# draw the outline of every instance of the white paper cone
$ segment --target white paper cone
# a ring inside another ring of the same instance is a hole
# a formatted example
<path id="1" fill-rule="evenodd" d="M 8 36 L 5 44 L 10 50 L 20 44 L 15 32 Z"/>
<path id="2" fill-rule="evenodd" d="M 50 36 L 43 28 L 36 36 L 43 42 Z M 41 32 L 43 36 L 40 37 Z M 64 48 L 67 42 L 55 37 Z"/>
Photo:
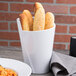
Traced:
<path id="1" fill-rule="evenodd" d="M 54 38 L 55 30 L 55 25 L 54 23 L 54 27 L 50 29 L 46 30 L 38 31 L 23 31 L 21 25 L 19 18 L 18 17 L 17 22 L 18 27 L 21 43 L 22 49 L 24 60 L 24 62 L 31 66 L 31 67 L 33 71 L 33 73 L 40 74 L 46 73 L 49 72 L 49 66 L 50 68 L 49 63 L 51 59 L 53 47 Z"/>

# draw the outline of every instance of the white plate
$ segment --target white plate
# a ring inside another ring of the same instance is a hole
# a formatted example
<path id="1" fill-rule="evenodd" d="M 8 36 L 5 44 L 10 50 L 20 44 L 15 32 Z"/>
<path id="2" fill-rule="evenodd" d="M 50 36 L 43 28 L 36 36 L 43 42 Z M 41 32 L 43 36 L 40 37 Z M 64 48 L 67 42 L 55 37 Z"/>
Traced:
<path id="1" fill-rule="evenodd" d="M 26 64 L 17 60 L 4 58 L 0 58 L 0 65 L 4 66 L 3 67 L 11 69 L 17 72 L 18 76 L 30 76 L 32 72 L 31 68 Z"/>

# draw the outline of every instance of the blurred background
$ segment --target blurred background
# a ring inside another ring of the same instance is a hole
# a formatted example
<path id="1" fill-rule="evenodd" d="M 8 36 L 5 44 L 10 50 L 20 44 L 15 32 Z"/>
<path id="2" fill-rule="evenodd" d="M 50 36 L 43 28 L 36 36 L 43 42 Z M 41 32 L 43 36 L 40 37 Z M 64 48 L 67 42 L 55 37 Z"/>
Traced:
<path id="1" fill-rule="evenodd" d="M 54 42 L 54 49 L 57 50 L 69 50 L 70 41 L 70 37 L 72 36 L 76 36 L 76 0 L 0 0 L 0 46 L 5 46 L 10 47 L 8 46 L 17 47 L 21 47 L 19 37 L 18 31 L 17 27 L 16 20 L 19 16 L 20 13 L 25 9 L 26 9 L 30 10 L 32 14 L 34 14 L 33 11 L 33 6 L 34 2 L 41 2 L 44 7 L 47 13 L 47 11 L 53 12 L 55 16 L 56 30 Z"/>

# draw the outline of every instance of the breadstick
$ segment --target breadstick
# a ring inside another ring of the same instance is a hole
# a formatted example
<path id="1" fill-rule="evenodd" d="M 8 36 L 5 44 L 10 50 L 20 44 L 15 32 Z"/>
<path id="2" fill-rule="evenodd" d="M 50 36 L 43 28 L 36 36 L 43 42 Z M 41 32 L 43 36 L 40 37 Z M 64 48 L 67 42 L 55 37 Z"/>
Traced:
<path id="1" fill-rule="evenodd" d="M 29 10 L 24 10 L 23 13 L 27 16 L 28 20 L 28 22 L 30 30 L 31 32 L 33 29 L 33 19 L 32 15 Z"/>
<path id="2" fill-rule="evenodd" d="M 24 14 L 20 14 L 19 17 L 20 15 L 20 20 L 22 27 L 23 30 L 29 31 L 29 28 L 27 16 Z"/>
<path id="3" fill-rule="evenodd" d="M 45 16 L 45 29 L 49 29 L 53 27 L 54 25 L 54 16 L 51 12 L 47 12 Z"/>
<path id="4" fill-rule="evenodd" d="M 35 2 L 34 7 L 34 13 L 36 13 L 36 12 L 39 8 L 43 8 L 42 4 L 38 2 Z"/>
<path id="5" fill-rule="evenodd" d="M 35 16 L 33 26 L 33 30 L 35 31 L 44 30 L 45 24 L 45 10 L 42 8 L 40 8 L 36 11 Z"/>

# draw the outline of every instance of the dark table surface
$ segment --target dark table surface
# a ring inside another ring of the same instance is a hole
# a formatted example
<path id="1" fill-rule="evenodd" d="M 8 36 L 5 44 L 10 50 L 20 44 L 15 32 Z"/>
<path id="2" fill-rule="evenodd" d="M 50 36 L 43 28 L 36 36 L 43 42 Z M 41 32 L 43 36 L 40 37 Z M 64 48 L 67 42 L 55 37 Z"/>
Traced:
<path id="1" fill-rule="evenodd" d="M 23 63 L 23 58 L 21 48 L 11 47 L 1 47 L 0 45 L 0 57 L 3 58 L 10 58 L 22 61 Z M 33 74 L 30 76 L 53 76 L 51 72 L 48 72 L 50 73 L 39 75 Z M 69 54 L 69 51 L 63 50 L 56 50 L 57 52 L 65 54 Z"/>

